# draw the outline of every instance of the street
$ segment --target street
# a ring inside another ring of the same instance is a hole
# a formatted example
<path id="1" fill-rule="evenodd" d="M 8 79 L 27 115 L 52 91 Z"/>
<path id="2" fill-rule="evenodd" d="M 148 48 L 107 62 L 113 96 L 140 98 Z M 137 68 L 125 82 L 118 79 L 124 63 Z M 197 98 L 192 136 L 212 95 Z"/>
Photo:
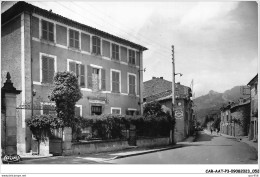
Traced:
<path id="1" fill-rule="evenodd" d="M 252 148 L 245 143 L 239 142 L 234 139 L 221 136 L 213 135 L 206 134 L 205 132 L 201 132 L 196 142 L 186 143 L 182 143 L 183 147 L 175 149 L 142 155 L 138 156 L 134 156 L 126 158 L 111 160 L 110 163 L 121 164 L 257 164 L 257 152 Z"/>
<path id="2" fill-rule="evenodd" d="M 22 164 L 102 164 L 106 163 L 113 164 L 257 164 L 257 154 L 256 150 L 245 143 L 237 141 L 235 138 L 231 138 L 217 135 L 216 133 L 211 134 L 201 131 L 198 136 L 196 142 L 182 142 L 178 143 L 180 147 L 168 150 L 161 151 L 143 154 L 141 155 L 134 155 L 129 157 L 125 157 L 117 159 L 119 152 L 111 152 L 94 154 L 90 154 L 79 156 L 63 156 L 46 158 L 40 159 L 26 160 L 19 162 Z"/>

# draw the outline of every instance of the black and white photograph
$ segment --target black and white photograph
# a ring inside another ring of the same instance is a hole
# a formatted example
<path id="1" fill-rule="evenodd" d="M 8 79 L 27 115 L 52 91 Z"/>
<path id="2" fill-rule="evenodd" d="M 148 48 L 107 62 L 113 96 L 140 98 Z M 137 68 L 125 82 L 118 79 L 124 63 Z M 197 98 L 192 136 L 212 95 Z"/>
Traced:
<path id="1" fill-rule="evenodd" d="M 196 175 L 213 176 L 217 175 L 259 177 L 258 149 L 258 69 L 259 64 L 258 53 L 258 40 L 259 2 L 255 1 L 131 1 L 1 1 L 1 171 L 2 177 L 59 176 L 84 176 L 92 174 L 114 175 L 153 174 L 173 176 Z"/>

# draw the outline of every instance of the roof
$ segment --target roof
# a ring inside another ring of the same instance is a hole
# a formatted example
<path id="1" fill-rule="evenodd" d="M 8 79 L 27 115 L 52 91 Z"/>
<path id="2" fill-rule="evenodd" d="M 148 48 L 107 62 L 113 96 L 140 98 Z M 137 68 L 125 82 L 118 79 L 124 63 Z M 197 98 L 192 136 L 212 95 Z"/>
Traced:
<path id="1" fill-rule="evenodd" d="M 250 85 L 250 86 L 254 84 L 256 81 L 257 83 L 258 75 L 257 73 L 256 76 L 246 85 Z"/>
<path id="2" fill-rule="evenodd" d="M 62 23 L 82 30 L 99 36 L 105 38 L 109 39 L 122 44 L 127 45 L 131 47 L 142 51 L 147 50 L 147 48 L 140 45 L 127 40 L 113 35 L 108 33 L 89 26 L 85 25 L 62 16 L 38 7 L 23 1 L 19 1 L 12 6 L 1 14 L 2 20 L 2 24 L 13 18 L 21 13 L 25 11 L 30 13 L 34 13 L 53 20 Z"/>
<path id="3" fill-rule="evenodd" d="M 143 97 L 147 99 L 145 100 L 148 102 L 157 100 L 157 101 L 161 100 L 172 99 L 172 82 L 165 80 L 161 77 L 162 78 L 156 78 L 154 77 L 153 79 L 148 81 L 144 82 L 144 90 Z M 191 90 L 189 87 L 182 85 L 179 83 L 175 83 L 175 94 L 176 98 L 188 98 L 191 96 L 190 91 Z"/>

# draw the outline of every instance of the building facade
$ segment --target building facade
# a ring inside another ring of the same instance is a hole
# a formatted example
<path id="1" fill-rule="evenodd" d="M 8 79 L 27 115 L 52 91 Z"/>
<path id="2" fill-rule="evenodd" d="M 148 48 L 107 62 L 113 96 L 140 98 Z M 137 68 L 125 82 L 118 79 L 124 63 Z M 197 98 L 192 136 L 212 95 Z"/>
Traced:
<path id="1" fill-rule="evenodd" d="M 192 108 L 193 104 L 191 97 L 192 96 L 190 88 L 180 84 L 181 83 L 176 83 L 175 86 L 175 97 L 176 101 L 175 110 L 175 116 L 176 122 L 174 135 L 177 142 L 181 141 L 192 134 L 193 134 L 195 121 L 194 123 L 194 113 Z M 144 98 L 146 102 L 150 102 L 157 101 L 162 105 L 162 109 L 166 112 L 172 113 L 172 82 L 163 79 L 163 77 L 158 78 L 154 77 L 151 80 L 144 82 Z"/>
<path id="2" fill-rule="evenodd" d="M 248 134 L 250 118 L 250 113 L 249 115 L 250 109 L 250 100 L 248 99 L 243 99 L 241 98 L 238 103 L 232 103 L 226 106 L 227 107 L 222 107 L 221 112 L 220 132 L 223 134 L 225 134 L 236 137 L 237 136 L 247 136 Z"/>
<path id="3" fill-rule="evenodd" d="M 32 115 L 47 113 L 52 113 L 54 104 L 48 98 L 53 81 L 54 74 L 59 71 L 71 71 L 75 73 L 78 78 L 79 83 L 83 97 L 76 104 L 76 114 L 85 117 L 93 115 L 108 114 L 112 113 L 117 114 L 138 114 L 142 112 L 142 104 L 140 104 L 142 99 L 143 63 L 143 53 L 147 48 L 129 41 L 66 18 L 59 15 L 24 2 L 18 2 L 2 13 L 1 60 L 2 72 L 1 70 L 2 82 L 7 72 L 10 72 L 14 86 L 23 92 L 17 97 L 18 141 L 18 154 L 29 152 L 31 148 L 31 133 L 26 125 L 25 120 L 30 119 Z"/>
<path id="4" fill-rule="evenodd" d="M 251 101 L 250 110 L 250 127 L 249 136 L 249 140 L 257 141 L 258 143 L 258 74 L 247 84 L 250 88 L 250 97 Z"/>

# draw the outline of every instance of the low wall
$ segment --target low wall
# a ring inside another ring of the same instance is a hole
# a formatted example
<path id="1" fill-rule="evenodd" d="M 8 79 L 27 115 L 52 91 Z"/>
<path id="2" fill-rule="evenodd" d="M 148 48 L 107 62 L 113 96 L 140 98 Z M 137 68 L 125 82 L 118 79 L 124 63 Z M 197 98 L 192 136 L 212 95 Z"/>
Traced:
<path id="1" fill-rule="evenodd" d="M 138 138 L 136 141 L 136 145 L 139 147 L 152 147 L 159 146 L 168 145 L 170 144 L 170 140 L 169 137 L 162 137 L 160 138 Z"/>
<path id="2" fill-rule="evenodd" d="M 73 143 L 72 146 L 72 154 L 80 154 L 95 153 L 99 152 L 112 151 L 124 149 L 129 147 L 128 142 L 127 140 L 106 140 L 108 141 L 92 142 L 81 142 Z"/>

